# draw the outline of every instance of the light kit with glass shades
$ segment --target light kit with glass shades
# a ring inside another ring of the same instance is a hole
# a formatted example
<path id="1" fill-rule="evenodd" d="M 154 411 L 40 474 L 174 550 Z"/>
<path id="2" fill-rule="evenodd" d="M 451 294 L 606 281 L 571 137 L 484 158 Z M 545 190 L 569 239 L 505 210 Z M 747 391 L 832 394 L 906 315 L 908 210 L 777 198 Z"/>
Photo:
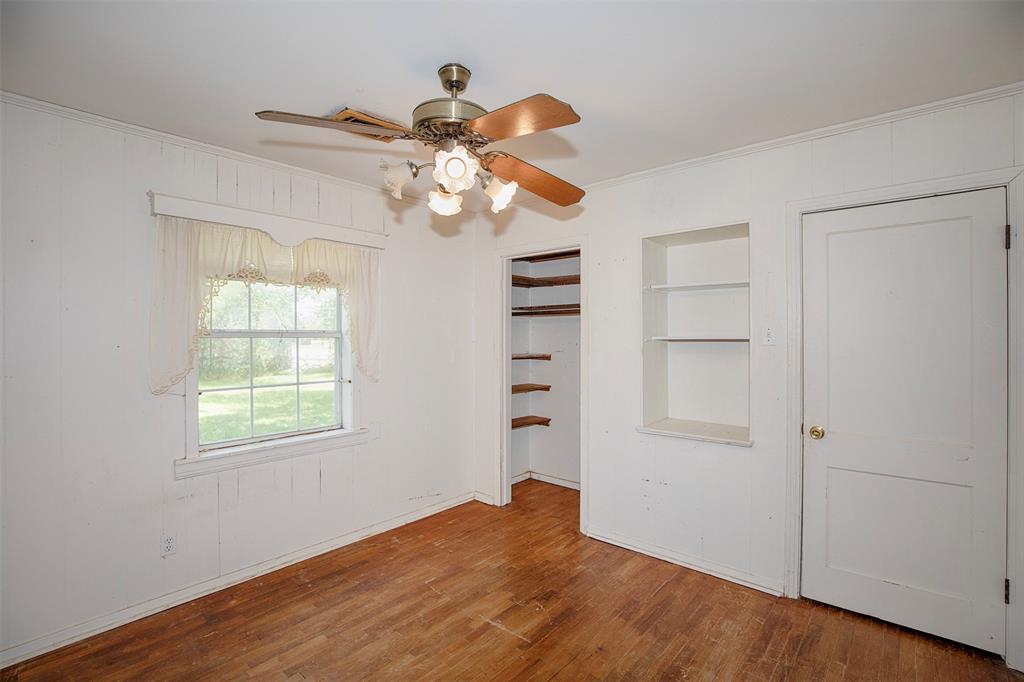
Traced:
<path id="1" fill-rule="evenodd" d="M 463 198 L 460 193 L 471 188 L 479 181 L 484 192 L 491 200 L 491 211 L 497 213 L 507 207 L 519 186 L 562 207 L 578 203 L 584 195 L 583 190 L 506 152 L 482 149 L 493 142 L 578 123 L 580 118 L 570 105 L 545 94 L 537 94 L 491 112 L 470 101 L 458 97 L 466 88 L 472 72 L 460 64 L 450 63 L 441 67 L 437 72 L 448 97 L 427 100 L 414 108 L 411 128 L 348 108 L 331 117 L 318 117 L 275 111 L 261 111 L 255 115 L 265 120 L 336 129 L 388 143 L 396 139 L 418 141 L 435 149 L 433 162 L 418 165 L 409 160 L 394 165 L 381 162 L 386 185 L 396 199 L 401 199 L 403 187 L 417 178 L 423 168 L 432 167 L 431 176 L 437 187 L 427 195 L 429 209 L 444 217 L 461 212 Z"/>

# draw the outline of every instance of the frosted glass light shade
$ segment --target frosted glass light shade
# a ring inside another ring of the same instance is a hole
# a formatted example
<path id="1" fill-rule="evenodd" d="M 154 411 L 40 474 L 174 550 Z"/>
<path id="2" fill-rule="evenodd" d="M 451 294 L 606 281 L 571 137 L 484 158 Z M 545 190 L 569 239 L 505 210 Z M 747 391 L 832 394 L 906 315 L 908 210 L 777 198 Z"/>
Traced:
<path id="1" fill-rule="evenodd" d="M 407 161 L 399 164 L 389 165 L 382 160 L 381 167 L 385 173 L 385 183 L 387 188 L 391 191 L 391 195 L 396 199 L 402 199 L 402 190 L 403 186 L 414 179 L 416 172 L 413 165 Z"/>
<path id="2" fill-rule="evenodd" d="M 496 177 L 493 177 L 483 191 L 492 199 L 491 211 L 496 214 L 507 207 L 518 188 L 518 183 L 514 181 L 508 183 L 504 183 Z"/>
<path id="3" fill-rule="evenodd" d="M 475 177 L 480 168 L 479 161 L 468 153 L 465 147 L 458 145 L 450 151 L 438 150 L 435 155 L 435 166 L 432 174 L 435 181 L 442 186 L 450 193 L 457 193 L 470 188 L 475 184 Z"/>
<path id="4" fill-rule="evenodd" d="M 440 191 L 431 191 L 429 195 L 428 207 L 437 214 L 444 216 L 449 216 L 454 215 L 460 212 L 463 197 L 456 194 L 451 194 Z"/>

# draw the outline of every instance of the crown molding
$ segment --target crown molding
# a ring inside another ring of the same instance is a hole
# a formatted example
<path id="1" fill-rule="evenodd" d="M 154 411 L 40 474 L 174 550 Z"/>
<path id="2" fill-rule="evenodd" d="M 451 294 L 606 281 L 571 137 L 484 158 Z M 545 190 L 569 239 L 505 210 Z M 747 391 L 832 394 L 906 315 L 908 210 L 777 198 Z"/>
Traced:
<path id="1" fill-rule="evenodd" d="M 924 115 L 1013 96 L 1024 94 L 1024 80 L 989 89 L 898 110 L 852 121 L 833 125 L 728 150 L 705 156 L 664 165 L 584 185 L 583 189 L 589 192 L 624 184 L 664 174 L 671 173 L 770 150 L 815 140 Z M 537 197 L 531 197 L 519 205 L 529 205 L 541 199 Z"/>
<path id="2" fill-rule="evenodd" d="M 104 128 L 153 140 L 182 146 L 240 162 L 256 164 L 279 171 L 312 179 L 342 185 L 352 189 L 382 195 L 387 194 L 382 187 L 372 187 L 340 177 L 314 171 L 176 135 L 56 104 L 5 91 L 0 90 L 0 102 L 21 107 Z M 426 202 L 416 197 L 402 197 L 418 204 Z"/>

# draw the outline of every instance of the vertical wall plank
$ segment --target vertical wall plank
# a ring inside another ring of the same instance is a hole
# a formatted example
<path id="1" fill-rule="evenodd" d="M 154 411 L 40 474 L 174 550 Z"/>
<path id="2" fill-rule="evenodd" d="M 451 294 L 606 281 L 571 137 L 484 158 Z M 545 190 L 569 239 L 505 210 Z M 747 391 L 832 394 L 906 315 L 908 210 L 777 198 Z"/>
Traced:
<path id="1" fill-rule="evenodd" d="M 1014 107 L 1013 102 L 1009 97 L 965 106 L 964 119 L 965 128 L 963 172 L 967 173 L 1008 167 L 1014 164 L 1014 155 L 1013 148 L 1014 142 L 1013 127 Z"/>
<path id="2" fill-rule="evenodd" d="M 6 335 L 3 361 L 6 398 L 4 406 L 4 485 L 0 510 L 3 516 L 3 616 L 0 620 L 0 635 L 4 644 L 23 642 L 46 634 L 65 624 L 61 614 L 64 597 L 64 507 L 53 500 L 62 498 L 63 458 L 59 425 L 61 420 L 60 389 L 60 269 L 63 250 L 60 237 L 61 207 L 52 195 L 60 182 L 61 118 L 15 106 L 3 105 L 3 206 L 5 298 L 4 309 Z"/>
<path id="3" fill-rule="evenodd" d="M 126 318 L 109 312 L 120 309 L 124 300 L 125 254 L 122 192 L 124 175 L 124 133 L 67 119 L 62 122 L 61 221 L 59 227 L 62 246 L 68 257 L 61 260 L 61 342 L 59 358 L 61 376 L 59 429 L 65 460 L 61 509 L 65 516 L 65 549 L 75 568 L 65 572 L 66 591 L 62 619 L 72 623 L 82 622 L 95 614 L 114 611 L 127 605 L 124 580 L 125 556 L 126 499 L 119 491 L 126 490 L 126 458 L 137 454 L 138 442 L 128 443 L 121 414 L 110 406 L 120 404 L 128 389 L 127 373 L 110 369 L 123 367 Z"/>
<path id="4" fill-rule="evenodd" d="M 273 211 L 279 213 L 288 214 L 291 208 L 291 179 L 289 174 L 280 171 L 272 170 L 273 186 Z"/>
<path id="5" fill-rule="evenodd" d="M 1020 166 L 1024 166 L 1024 94 L 1014 96 L 1014 116 L 1015 120 L 1014 131 L 1015 161 L 1015 165 Z"/>
<path id="6" fill-rule="evenodd" d="M 210 201 L 217 201 L 217 157 L 206 152 L 186 148 L 184 155 L 184 171 L 185 193 L 188 198 Z"/>
<path id="7" fill-rule="evenodd" d="M 963 165 L 964 125 L 964 108 L 960 107 L 893 122 L 893 181 L 898 184 L 955 175 L 959 173 Z"/>
<path id="8" fill-rule="evenodd" d="M 289 213 L 292 217 L 314 219 L 318 216 L 318 183 L 314 180 L 305 176 L 291 175 L 291 204 Z"/>
<path id="9" fill-rule="evenodd" d="M 236 203 L 240 206 L 247 208 L 256 208 L 257 199 L 260 192 L 260 176 L 258 167 L 253 164 L 247 163 L 237 163 L 237 194 Z"/>
<path id="10" fill-rule="evenodd" d="M 217 201 L 221 203 L 230 204 L 238 204 L 238 163 L 232 159 L 216 156 L 217 168 Z"/>
<path id="11" fill-rule="evenodd" d="M 160 178 L 159 183 L 153 190 L 183 197 L 186 193 L 185 168 L 185 151 L 182 146 L 170 143 L 164 142 L 161 145 Z"/>
<path id="12" fill-rule="evenodd" d="M 890 184 L 892 180 L 892 130 L 890 124 L 884 124 L 820 139 L 813 141 L 814 196 L 857 191 Z"/>
<path id="13" fill-rule="evenodd" d="M 256 181 L 252 207 L 259 210 L 271 212 L 275 210 L 275 191 L 274 174 L 272 170 L 261 166 L 256 166 Z"/>
<path id="14" fill-rule="evenodd" d="M 133 481 L 123 493 L 129 512 L 125 515 L 124 546 L 132 548 L 145 548 L 149 551 L 127 551 L 123 559 L 125 599 L 128 604 L 138 603 L 165 593 L 161 579 L 161 563 L 159 554 L 162 508 L 158 494 L 167 469 L 158 465 L 178 440 L 162 423 L 163 412 L 155 402 L 147 399 L 148 353 L 148 330 L 128 323 L 122 328 L 120 373 L 127 378 L 121 415 L 126 451 L 150 437 L 154 438 L 149 457 L 127 456 L 122 462 L 125 480 Z M 124 182 L 121 194 L 122 233 L 120 238 L 124 248 L 124 277 L 121 283 L 122 298 L 117 307 L 120 315 L 128 320 L 145 319 L 149 313 L 153 255 L 155 246 L 155 219 L 150 213 L 149 190 L 161 191 L 163 148 L 158 140 L 135 135 L 125 135 Z"/>
<path id="15" fill-rule="evenodd" d="M 337 184 L 321 181 L 319 185 L 319 220 L 335 225 L 352 226 L 351 190 Z"/>

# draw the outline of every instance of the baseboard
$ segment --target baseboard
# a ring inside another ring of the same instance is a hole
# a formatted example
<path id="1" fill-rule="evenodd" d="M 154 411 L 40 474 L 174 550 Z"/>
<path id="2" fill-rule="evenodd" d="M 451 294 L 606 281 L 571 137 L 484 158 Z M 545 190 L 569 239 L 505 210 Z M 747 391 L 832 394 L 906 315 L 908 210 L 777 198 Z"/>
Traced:
<path id="1" fill-rule="evenodd" d="M 523 481 L 528 480 L 531 476 L 531 471 L 527 471 L 515 476 L 511 480 L 511 484 L 514 485 Z"/>
<path id="2" fill-rule="evenodd" d="M 278 557 L 185 588 L 84 622 L 0 651 L 0 669 L 9 666 L 155 613 L 162 611 L 264 574 L 427 517 L 475 499 L 477 494 L 471 492 L 456 496 L 412 512 L 394 517 Z"/>
<path id="3" fill-rule="evenodd" d="M 580 486 L 579 482 L 565 479 L 540 473 L 535 471 L 529 472 L 530 478 L 544 482 L 576 490 L 580 490 Z"/>
<path id="4" fill-rule="evenodd" d="M 660 559 L 777 596 L 783 596 L 783 584 L 781 580 L 775 581 L 697 557 L 675 552 L 666 548 L 626 538 L 615 533 L 596 529 L 591 525 L 586 533 L 589 537 Z"/>
<path id="5" fill-rule="evenodd" d="M 493 495 L 477 491 L 473 495 L 473 499 L 480 502 L 490 505 L 495 505 L 494 499 Z"/>

